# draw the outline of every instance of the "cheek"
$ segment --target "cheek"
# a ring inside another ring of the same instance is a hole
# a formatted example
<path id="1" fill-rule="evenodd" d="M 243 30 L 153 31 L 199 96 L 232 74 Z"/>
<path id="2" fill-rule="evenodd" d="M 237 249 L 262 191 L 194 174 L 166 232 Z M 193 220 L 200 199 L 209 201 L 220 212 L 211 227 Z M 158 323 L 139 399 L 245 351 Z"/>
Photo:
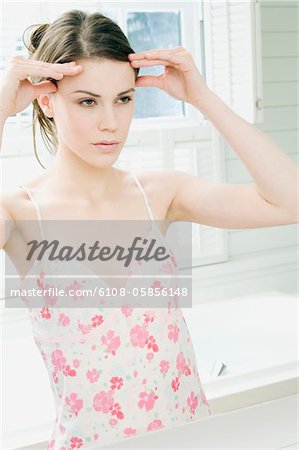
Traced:
<path id="1" fill-rule="evenodd" d="M 80 109 L 80 107 L 76 107 L 69 110 L 66 115 L 66 125 L 67 129 L 72 130 L 72 134 L 76 136 L 80 135 L 80 133 L 82 138 L 82 133 L 94 126 L 95 120 L 94 115 L 87 111 Z"/>

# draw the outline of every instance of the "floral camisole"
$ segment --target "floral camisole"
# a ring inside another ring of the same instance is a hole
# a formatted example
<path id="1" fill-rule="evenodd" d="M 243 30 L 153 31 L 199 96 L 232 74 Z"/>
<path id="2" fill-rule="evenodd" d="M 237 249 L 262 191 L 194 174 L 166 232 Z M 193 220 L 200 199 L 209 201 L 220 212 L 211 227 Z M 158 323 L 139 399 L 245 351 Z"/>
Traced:
<path id="1" fill-rule="evenodd" d="M 206 417 L 212 413 L 200 380 L 197 364 L 187 325 L 181 307 L 155 308 L 129 308 L 82 307 L 68 308 L 57 307 L 57 298 L 47 297 L 42 308 L 28 307 L 34 338 L 47 369 L 54 398 L 56 413 L 53 429 L 46 450 L 94 449 L 138 435 L 145 435 L 155 430 L 170 428 Z M 136 174 L 131 172 L 143 196 L 152 225 L 151 234 L 165 245 L 166 239 L 156 224 L 146 193 Z M 35 277 L 29 277 L 31 270 L 21 282 L 22 289 L 35 287 L 41 289 L 53 285 L 46 280 L 42 266 Z M 74 286 L 92 287 L 96 283 L 101 283 L 101 279 L 88 278 L 83 279 L 55 279 L 55 285 L 65 289 Z M 177 274 L 177 260 L 173 257 L 161 265 L 161 274 Z M 44 237 L 40 208 L 28 187 L 18 186 L 26 191 L 35 208 L 42 236 Z M 172 278 L 149 279 L 149 286 L 161 288 L 172 283 Z M 26 296 L 20 298 L 26 303 Z M 129 278 L 128 285 L 132 282 Z"/>

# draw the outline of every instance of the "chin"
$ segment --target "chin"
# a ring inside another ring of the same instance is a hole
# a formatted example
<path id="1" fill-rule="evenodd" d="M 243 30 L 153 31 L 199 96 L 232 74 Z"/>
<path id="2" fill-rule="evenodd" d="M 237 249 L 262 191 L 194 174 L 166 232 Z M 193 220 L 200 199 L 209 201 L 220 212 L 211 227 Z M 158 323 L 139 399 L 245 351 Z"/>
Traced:
<path id="1" fill-rule="evenodd" d="M 93 158 L 92 160 L 86 161 L 88 164 L 94 167 L 100 168 L 104 168 L 112 166 L 117 160 L 119 156 L 119 154 L 115 155 L 110 154 L 104 154 L 106 155 L 102 155 L 102 157 Z"/>

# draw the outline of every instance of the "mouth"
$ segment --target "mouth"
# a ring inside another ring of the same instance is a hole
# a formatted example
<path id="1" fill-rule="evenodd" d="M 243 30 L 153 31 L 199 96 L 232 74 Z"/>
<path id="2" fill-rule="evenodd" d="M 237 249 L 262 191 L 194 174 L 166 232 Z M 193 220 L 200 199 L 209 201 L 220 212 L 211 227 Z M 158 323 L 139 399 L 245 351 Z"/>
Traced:
<path id="1" fill-rule="evenodd" d="M 108 152 L 113 150 L 117 148 L 117 147 L 120 143 L 121 142 L 113 141 L 100 141 L 102 142 L 97 142 L 99 143 L 92 144 L 96 149 L 104 151 L 108 151 Z"/>

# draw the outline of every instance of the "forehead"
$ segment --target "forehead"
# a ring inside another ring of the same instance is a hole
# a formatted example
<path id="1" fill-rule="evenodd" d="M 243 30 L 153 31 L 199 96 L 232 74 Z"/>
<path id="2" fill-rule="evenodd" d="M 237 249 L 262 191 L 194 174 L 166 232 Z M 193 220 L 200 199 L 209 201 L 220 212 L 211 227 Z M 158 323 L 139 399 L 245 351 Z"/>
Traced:
<path id="1" fill-rule="evenodd" d="M 101 95 L 102 96 L 116 95 L 120 91 L 128 89 L 135 86 L 135 73 L 129 62 L 105 60 L 95 60 L 79 59 L 75 61 L 84 68 L 78 75 L 72 76 L 66 76 L 61 80 L 59 80 L 59 91 L 64 94 L 68 94 L 76 90 L 87 90 Z M 78 96 L 79 94 L 72 94 Z"/>

